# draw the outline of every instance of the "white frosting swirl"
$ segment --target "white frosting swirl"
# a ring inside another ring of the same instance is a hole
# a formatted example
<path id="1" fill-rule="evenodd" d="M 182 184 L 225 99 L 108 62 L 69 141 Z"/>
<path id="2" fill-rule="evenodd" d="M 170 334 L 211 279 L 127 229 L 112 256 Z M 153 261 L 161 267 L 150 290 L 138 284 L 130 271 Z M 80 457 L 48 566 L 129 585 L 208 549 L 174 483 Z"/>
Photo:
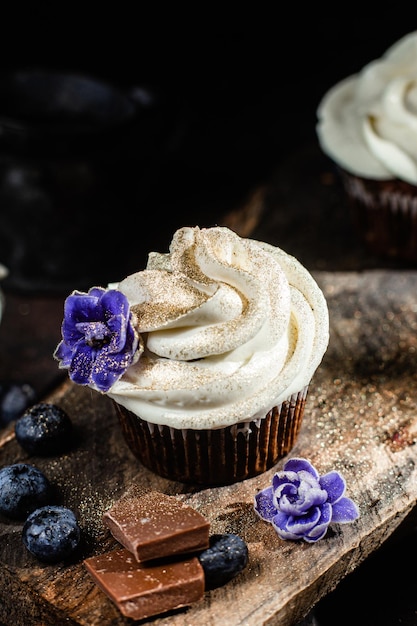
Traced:
<path id="1" fill-rule="evenodd" d="M 229 229 L 221 227 L 203 229 L 185 227 L 175 233 L 168 254 L 150 253 L 147 269 L 127 277 L 118 286 L 128 299 L 138 321 L 137 327 L 144 339 L 145 351 L 139 360 L 113 386 L 107 394 L 117 402 L 149 422 L 179 428 L 205 429 L 221 427 L 252 418 L 263 418 L 269 410 L 306 386 L 320 363 L 328 344 L 329 334 L 328 310 L 323 294 L 310 274 L 295 258 L 268 244 L 240 237 Z"/>
<path id="2" fill-rule="evenodd" d="M 317 112 L 318 119 L 317 132 L 320 145 L 324 152 L 343 168 L 354 175 L 372 179 L 383 180 L 396 178 L 417 185 L 417 31 L 408 34 L 387 50 L 382 57 L 369 63 L 358 73 L 343 80 L 328 91 L 320 102 Z"/>

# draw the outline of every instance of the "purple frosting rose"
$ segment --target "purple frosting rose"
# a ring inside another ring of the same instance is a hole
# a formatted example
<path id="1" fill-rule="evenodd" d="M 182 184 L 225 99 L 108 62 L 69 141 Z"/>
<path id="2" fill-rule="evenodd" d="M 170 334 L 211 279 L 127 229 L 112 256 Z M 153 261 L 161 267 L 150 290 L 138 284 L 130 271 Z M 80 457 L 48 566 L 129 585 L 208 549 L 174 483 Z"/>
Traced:
<path id="1" fill-rule="evenodd" d="M 71 380 L 80 385 L 88 385 L 101 392 L 106 392 L 123 374 L 126 370 L 140 356 L 140 341 L 139 336 L 133 325 L 133 316 L 127 298 L 119 290 L 93 287 L 87 293 L 75 291 L 66 299 L 64 306 L 64 317 L 62 325 L 62 339 L 53 355 L 59 362 L 59 368 L 68 369 Z"/>
<path id="2" fill-rule="evenodd" d="M 310 543 L 314 543 L 324 537 L 331 523 L 350 523 L 359 517 L 359 510 L 355 503 L 349 498 L 345 496 L 346 484 L 344 479 L 339 472 L 333 471 L 321 476 L 310 462 L 302 458 L 293 458 L 286 462 L 282 471 L 275 473 L 272 480 L 272 485 L 257 493 L 254 500 L 254 510 L 260 518 L 271 523 L 280 538 L 286 540 L 303 540 Z"/>

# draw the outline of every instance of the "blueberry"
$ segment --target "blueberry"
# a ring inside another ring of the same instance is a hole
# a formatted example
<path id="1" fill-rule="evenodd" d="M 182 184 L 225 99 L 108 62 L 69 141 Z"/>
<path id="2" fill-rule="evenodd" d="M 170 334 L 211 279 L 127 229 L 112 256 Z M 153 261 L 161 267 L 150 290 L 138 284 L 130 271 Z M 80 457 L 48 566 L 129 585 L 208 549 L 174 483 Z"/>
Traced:
<path id="1" fill-rule="evenodd" d="M 22 384 L 8 381 L 10 382 L 0 382 L 0 426 L 5 426 L 20 417 L 26 409 L 36 401 L 36 393 L 32 386 L 28 384 Z"/>
<path id="2" fill-rule="evenodd" d="M 52 488 L 46 476 L 37 468 L 31 465 L 23 463 L 18 463 L 1 468 L 0 470 L 0 513 L 12 519 L 23 520 L 34 510 L 50 501 L 52 496 Z"/>
<path id="3" fill-rule="evenodd" d="M 39 508 L 32 512 L 28 517 L 23 527 L 22 534 L 22 539 L 27 550 L 40 560 L 49 563 L 55 563 L 69 557 L 79 545 L 81 533 L 76 516 L 70 509 L 62 506 L 55 506 L 51 505 Z"/>
<path id="4" fill-rule="evenodd" d="M 246 567 L 248 560 L 248 550 L 246 542 L 235 534 L 228 533 L 226 534 L 218 534 L 210 536 L 210 541 L 209 548 L 199 554 L 198 557 L 205 573 L 205 585 L 206 589 L 214 588 L 225 584 Z"/>
<path id="5" fill-rule="evenodd" d="M 44 403 L 36 404 L 29 408 L 15 423 L 15 433 L 17 441 L 22 447 L 26 451 L 30 454 L 45 456 L 57 454 L 63 451 L 69 446 L 72 432 L 72 423 L 68 415 L 63 409 L 52 403 Z"/>

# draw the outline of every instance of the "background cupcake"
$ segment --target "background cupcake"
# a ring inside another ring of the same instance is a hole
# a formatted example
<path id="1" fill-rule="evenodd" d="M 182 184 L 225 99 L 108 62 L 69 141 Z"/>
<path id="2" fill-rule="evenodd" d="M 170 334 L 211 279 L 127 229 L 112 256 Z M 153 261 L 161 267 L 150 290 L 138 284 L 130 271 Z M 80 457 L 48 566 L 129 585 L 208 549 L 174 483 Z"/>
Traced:
<path id="1" fill-rule="evenodd" d="M 4 294 L 0 286 L 0 322 L 2 317 L 5 301 Z M 7 276 L 8 272 L 8 271 L 5 266 L 0 263 L 0 281 Z"/>
<path id="2" fill-rule="evenodd" d="M 114 401 L 125 438 L 130 448 L 143 464 L 160 475 L 175 480 L 208 485 L 232 483 L 264 472 L 292 449 L 301 426 L 309 384 L 326 350 L 329 337 L 328 309 L 323 294 L 310 274 L 295 258 L 268 244 L 240 237 L 226 227 L 202 229 L 186 227 L 175 232 L 168 254 L 150 253 L 146 270 L 132 274 L 110 289 L 94 288 L 86 294 L 75 292 L 66 299 L 62 341 L 54 354 L 62 367 L 67 368 L 73 381 L 106 393 Z"/>
<path id="3" fill-rule="evenodd" d="M 388 258 L 416 262 L 417 258 L 417 31 L 406 35 L 388 49 L 381 58 L 370 62 L 357 74 L 349 76 L 334 86 L 325 94 L 318 107 L 317 135 L 323 151 L 336 165 L 349 201 L 356 230 L 372 253 Z"/>

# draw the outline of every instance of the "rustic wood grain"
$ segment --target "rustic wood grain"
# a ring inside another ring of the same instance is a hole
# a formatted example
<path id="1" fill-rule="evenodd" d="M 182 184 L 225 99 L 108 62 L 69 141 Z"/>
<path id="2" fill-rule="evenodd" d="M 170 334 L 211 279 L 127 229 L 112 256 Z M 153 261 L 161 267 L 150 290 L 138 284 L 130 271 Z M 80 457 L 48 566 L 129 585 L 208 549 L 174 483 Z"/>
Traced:
<path id="1" fill-rule="evenodd" d="M 357 502 L 362 516 L 353 524 L 334 526 L 317 545 L 281 541 L 270 526 L 256 517 L 253 510 L 254 493 L 269 484 L 275 469 L 255 478 L 224 488 L 200 489 L 161 479 L 139 465 L 123 442 L 112 403 L 105 397 L 66 381 L 48 398 L 66 408 L 77 429 L 71 453 L 61 457 L 44 459 L 29 456 L 17 445 L 11 426 L 0 433 L 0 467 L 21 460 L 41 467 L 56 487 L 57 499 L 74 509 L 80 520 L 84 538 L 80 551 L 69 565 L 43 565 L 26 552 L 21 542 L 21 523 L 0 521 L 0 621 L 12 626 L 120 626 L 130 624 L 96 586 L 82 565 L 82 558 L 109 550 L 118 544 L 102 526 L 101 515 L 133 482 L 183 499 L 209 518 L 212 532 L 236 532 L 249 543 L 249 563 L 246 569 L 225 586 L 206 593 L 202 603 L 141 623 L 174 626 L 201 624 L 209 626 L 295 626 L 311 608 L 385 541 L 414 507 L 417 497 L 417 332 L 417 271 L 316 272 L 329 304 L 331 331 L 329 348 L 312 382 L 300 436 L 290 456 L 306 456 L 322 473 L 335 468 L 347 478 L 347 494 Z"/>

